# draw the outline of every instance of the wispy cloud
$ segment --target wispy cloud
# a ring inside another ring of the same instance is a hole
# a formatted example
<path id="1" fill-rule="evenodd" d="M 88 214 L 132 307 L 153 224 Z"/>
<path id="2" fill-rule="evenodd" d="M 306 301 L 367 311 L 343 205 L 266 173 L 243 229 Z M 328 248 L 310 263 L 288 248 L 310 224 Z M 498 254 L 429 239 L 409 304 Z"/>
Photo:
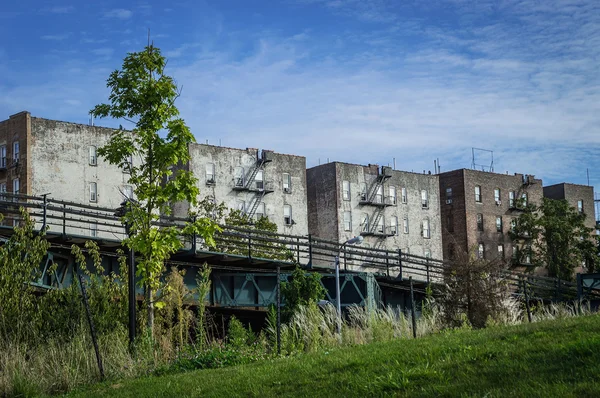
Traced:
<path id="1" fill-rule="evenodd" d="M 62 41 L 67 39 L 70 37 L 71 33 L 62 33 L 64 34 L 48 35 L 44 35 L 40 37 L 42 40 L 57 41 Z"/>
<path id="2" fill-rule="evenodd" d="M 75 7 L 71 6 L 55 6 L 43 9 L 44 12 L 47 12 L 55 14 L 66 14 L 71 13 L 75 11 Z"/>
<path id="3" fill-rule="evenodd" d="M 124 20 L 128 19 L 132 17 L 133 13 L 131 10 L 118 8 L 119 9 L 113 9 L 108 11 L 104 13 L 104 17 L 108 18 L 112 18 Z"/>

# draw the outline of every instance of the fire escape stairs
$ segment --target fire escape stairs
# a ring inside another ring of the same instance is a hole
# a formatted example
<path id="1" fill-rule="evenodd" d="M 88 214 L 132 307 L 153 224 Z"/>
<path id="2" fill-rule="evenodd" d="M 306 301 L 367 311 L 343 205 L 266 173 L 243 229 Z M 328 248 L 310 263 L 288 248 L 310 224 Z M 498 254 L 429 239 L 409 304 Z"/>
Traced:
<path id="1" fill-rule="evenodd" d="M 254 197 L 254 199 L 249 209 L 246 213 L 246 214 L 249 219 L 253 218 L 258 207 L 262 201 L 265 195 L 268 191 L 264 190 L 260 190 L 262 191 L 257 191 Z"/>

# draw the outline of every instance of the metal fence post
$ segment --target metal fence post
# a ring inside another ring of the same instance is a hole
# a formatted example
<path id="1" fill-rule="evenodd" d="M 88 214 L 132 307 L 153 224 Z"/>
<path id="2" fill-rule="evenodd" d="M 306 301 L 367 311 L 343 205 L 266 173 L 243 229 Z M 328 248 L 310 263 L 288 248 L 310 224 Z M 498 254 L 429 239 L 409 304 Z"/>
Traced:
<path id="1" fill-rule="evenodd" d="M 386 268 L 387 278 L 391 277 L 390 276 L 389 267 L 389 256 L 387 252 L 386 253 Z"/>
<path id="2" fill-rule="evenodd" d="M 308 234 L 308 241 L 309 247 L 308 245 L 309 253 L 308 268 L 311 269 L 312 267 L 313 254 L 312 251 L 312 238 L 311 234 Z"/>
<path id="3" fill-rule="evenodd" d="M 410 292 L 411 312 L 412 324 L 413 334 L 413 338 L 417 339 L 417 331 L 416 316 L 415 305 L 414 296 L 414 292 L 412 276 L 409 277 L 410 288 Z"/>
<path id="4" fill-rule="evenodd" d="M 529 299 L 529 296 L 526 283 L 525 280 L 522 279 L 522 285 L 525 298 L 525 302 L 528 319 L 529 323 L 532 323 L 532 317 Z"/>
<path id="5" fill-rule="evenodd" d="M 399 272 L 399 276 L 401 280 L 403 279 L 403 275 L 402 256 L 402 250 L 400 249 L 398 249 L 398 256 Z"/>
<path id="6" fill-rule="evenodd" d="M 66 204 L 63 204 L 63 223 L 62 228 L 63 226 L 62 232 L 63 236 L 66 236 Z"/>
<path id="7" fill-rule="evenodd" d="M 277 308 L 276 342 L 277 346 L 277 355 L 281 355 L 281 279 L 280 266 L 281 265 L 277 264 L 276 298 Z"/>
<path id="8" fill-rule="evenodd" d="M 429 258 L 426 258 L 426 273 L 427 283 L 430 283 L 430 273 Z"/>
<path id="9" fill-rule="evenodd" d="M 252 251 L 251 247 L 252 247 L 251 233 L 249 231 L 248 236 L 248 257 L 251 262 L 252 259 Z"/>
<path id="10" fill-rule="evenodd" d="M 90 329 L 91 336 L 96 356 L 98 366 L 101 378 L 101 380 L 105 380 L 105 375 L 97 341 L 96 333 L 88 301 L 85 285 L 82 277 L 80 272 L 77 269 L 76 271 L 80 284 L 81 291 L 88 322 Z M 77 265 L 74 266 L 77 267 Z"/>

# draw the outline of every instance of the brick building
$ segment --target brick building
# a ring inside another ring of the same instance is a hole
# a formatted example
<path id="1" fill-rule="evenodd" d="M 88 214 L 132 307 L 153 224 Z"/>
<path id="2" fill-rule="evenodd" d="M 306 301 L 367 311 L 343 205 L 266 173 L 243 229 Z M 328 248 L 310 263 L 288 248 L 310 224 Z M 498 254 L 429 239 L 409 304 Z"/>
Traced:
<path id="1" fill-rule="evenodd" d="M 596 225 L 595 216 L 594 191 L 592 186 L 589 186 L 567 183 L 554 184 L 556 185 L 546 186 L 543 189 L 543 193 L 545 197 L 553 199 L 563 199 L 567 201 L 571 207 L 577 208 L 579 212 L 586 215 L 585 224 L 588 228 L 595 228 Z"/>
<path id="2" fill-rule="evenodd" d="M 367 166 L 336 162 L 332 162 L 307 169 L 308 210 L 309 230 L 313 236 L 338 242 L 343 242 L 355 236 L 361 235 L 365 238 L 362 246 L 390 250 L 402 250 L 406 253 L 438 259 L 442 259 L 441 226 L 439 210 L 439 188 L 437 176 L 393 170 L 389 167 L 373 165 Z"/>
<path id="3" fill-rule="evenodd" d="M 539 204 L 543 196 L 542 180 L 536 179 L 531 175 L 516 174 L 512 175 L 487 172 L 465 169 L 460 169 L 439 174 L 441 215 L 444 259 L 452 259 L 458 250 L 475 253 L 477 256 L 488 259 L 499 258 L 510 259 L 515 253 L 509 232 L 512 220 L 521 214 L 523 206 L 529 202 Z M 528 261 L 525 257 L 522 261 L 526 263 Z"/>

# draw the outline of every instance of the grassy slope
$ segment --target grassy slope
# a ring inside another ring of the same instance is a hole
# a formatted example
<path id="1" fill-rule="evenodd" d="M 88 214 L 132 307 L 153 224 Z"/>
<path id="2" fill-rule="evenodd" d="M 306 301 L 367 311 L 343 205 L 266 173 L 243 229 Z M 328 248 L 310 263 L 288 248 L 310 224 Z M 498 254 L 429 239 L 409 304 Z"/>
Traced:
<path id="1" fill-rule="evenodd" d="M 74 397 L 219 396 L 274 396 L 333 396 L 337 397 L 394 395 L 409 396 L 482 396 L 495 397 L 518 396 L 528 397 L 535 396 L 600 396 L 600 383 L 596 383 L 600 374 L 600 316 L 590 316 L 521 326 L 495 328 L 479 331 L 459 331 L 413 340 L 401 340 L 342 349 L 224 369 L 199 371 L 160 377 L 152 377 L 98 385 L 70 395 Z"/>

